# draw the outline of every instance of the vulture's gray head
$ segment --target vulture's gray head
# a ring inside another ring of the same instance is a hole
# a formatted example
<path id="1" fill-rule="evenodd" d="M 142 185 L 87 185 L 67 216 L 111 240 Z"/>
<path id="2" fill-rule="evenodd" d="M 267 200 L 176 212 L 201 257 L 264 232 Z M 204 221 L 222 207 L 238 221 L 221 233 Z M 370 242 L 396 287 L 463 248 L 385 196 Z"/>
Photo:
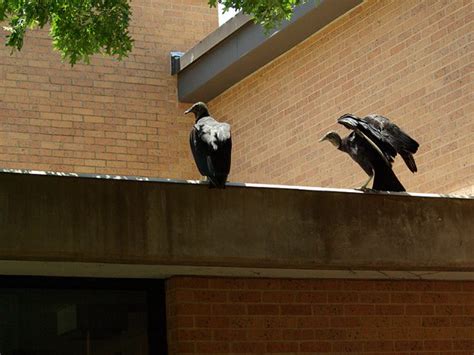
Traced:
<path id="1" fill-rule="evenodd" d="M 203 102 L 197 102 L 187 110 L 183 113 L 186 114 L 191 113 L 191 112 L 195 114 L 196 120 L 201 118 L 204 117 L 209 116 L 209 111 L 207 105 Z"/>
<path id="2" fill-rule="evenodd" d="M 336 148 L 339 148 L 341 145 L 341 138 L 338 133 L 334 132 L 335 131 L 331 131 L 326 134 L 326 135 L 322 137 L 319 141 L 320 142 L 327 140 L 331 142 Z"/>

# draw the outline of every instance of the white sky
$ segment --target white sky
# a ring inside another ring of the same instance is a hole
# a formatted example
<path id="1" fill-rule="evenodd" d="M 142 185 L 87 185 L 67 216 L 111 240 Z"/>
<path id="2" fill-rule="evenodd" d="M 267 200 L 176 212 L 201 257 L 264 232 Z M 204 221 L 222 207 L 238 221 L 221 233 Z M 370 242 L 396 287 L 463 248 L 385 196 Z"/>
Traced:
<path id="1" fill-rule="evenodd" d="M 219 26 L 221 25 L 234 16 L 235 16 L 236 12 L 236 11 L 232 9 L 227 12 L 224 15 L 222 12 L 223 6 L 219 4 L 218 6 L 219 16 Z"/>

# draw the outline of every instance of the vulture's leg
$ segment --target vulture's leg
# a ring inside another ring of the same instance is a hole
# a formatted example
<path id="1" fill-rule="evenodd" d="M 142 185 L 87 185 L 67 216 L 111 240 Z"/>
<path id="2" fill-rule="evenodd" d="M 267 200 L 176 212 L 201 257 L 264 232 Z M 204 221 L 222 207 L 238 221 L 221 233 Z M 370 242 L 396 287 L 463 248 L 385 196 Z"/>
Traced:
<path id="1" fill-rule="evenodd" d="M 372 173 L 373 174 L 369 175 L 369 179 L 358 189 L 365 191 L 363 190 L 368 190 L 367 186 L 371 181 L 373 178 L 375 174 L 374 173 L 372 169 Z"/>

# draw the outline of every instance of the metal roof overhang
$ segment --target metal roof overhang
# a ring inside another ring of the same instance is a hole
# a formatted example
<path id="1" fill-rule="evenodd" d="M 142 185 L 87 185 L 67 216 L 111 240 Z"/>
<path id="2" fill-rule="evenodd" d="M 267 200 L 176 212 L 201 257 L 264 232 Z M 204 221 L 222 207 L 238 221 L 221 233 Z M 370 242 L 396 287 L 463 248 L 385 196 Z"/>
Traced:
<path id="1" fill-rule="evenodd" d="M 200 182 L 115 176 L 85 175 L 4 170 L 0 174 L 0 274 L 23 275 L 159 278 L 177 275 L 276 277 L 326 277 L 400 279 L 474 279 L 474 198 L 420 194 L 368 193 L 352 190 L 232 183 L 224 190 L 210 189 Z"/>
<path id="2" fill-rule="evenodd" d="M 180 62 L 180 70 L 178 74 L 178 97 L 181 102 L 209 101 L 236 83 L 290 49 L 324 27 L 331 22 L 363 2 L 363 0 L 311 0 L 296 8 L 291 21 L 284 21 L 281 26 L 265 35 L 261 26 L 252 22 L 248 16 L 240 14 L 220 27 L 181 57 Z"/>

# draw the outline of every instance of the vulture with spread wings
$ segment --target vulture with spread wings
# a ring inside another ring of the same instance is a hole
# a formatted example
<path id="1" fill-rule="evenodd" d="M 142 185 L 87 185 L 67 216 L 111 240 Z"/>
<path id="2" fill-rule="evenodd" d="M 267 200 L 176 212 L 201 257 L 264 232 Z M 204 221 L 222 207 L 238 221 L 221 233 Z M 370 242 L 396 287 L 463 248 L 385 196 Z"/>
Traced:
<path id="1" fill-rule="evenodd" d="M 358 163 L 370 177 L 362 187 L 364 190 L 369 183 L 374 177 L 373 189 L 384 191 L 406 191 L 392 170 L 392 164 L 397 154 L 400 154 L 408 167 L 413 173 L 417 171 L 417 167 L 413 156 L 418 150 L 419 144 L 404 132 L 387 118 L 383 116 L 374 114 L 361 118 L 351 114 L 345 114 L 338 119 L 338 123 L 353 131 L 347 137 L 341 138 L 336 132 L 330 132 L 323 137 L 321 141 L 328 140 L 332 143 L 340 150 L 350 155 L 352 159 Z"/>
<path id="2" fill-rule="evenodd" d="M 197 102 L 184 113 L 186 114 L 192 112 L 195 116 L 195 123 L 190 134 L 190 145 L 193 156 L 198 169 L 202 175 L 207 177 L 209 181 L 210 187 L 225 188 L 225 184 L 230 171 L 232 142 L 230 124 L 218 122 L 210 116 L 207 106 L 202 102 Z"/>

